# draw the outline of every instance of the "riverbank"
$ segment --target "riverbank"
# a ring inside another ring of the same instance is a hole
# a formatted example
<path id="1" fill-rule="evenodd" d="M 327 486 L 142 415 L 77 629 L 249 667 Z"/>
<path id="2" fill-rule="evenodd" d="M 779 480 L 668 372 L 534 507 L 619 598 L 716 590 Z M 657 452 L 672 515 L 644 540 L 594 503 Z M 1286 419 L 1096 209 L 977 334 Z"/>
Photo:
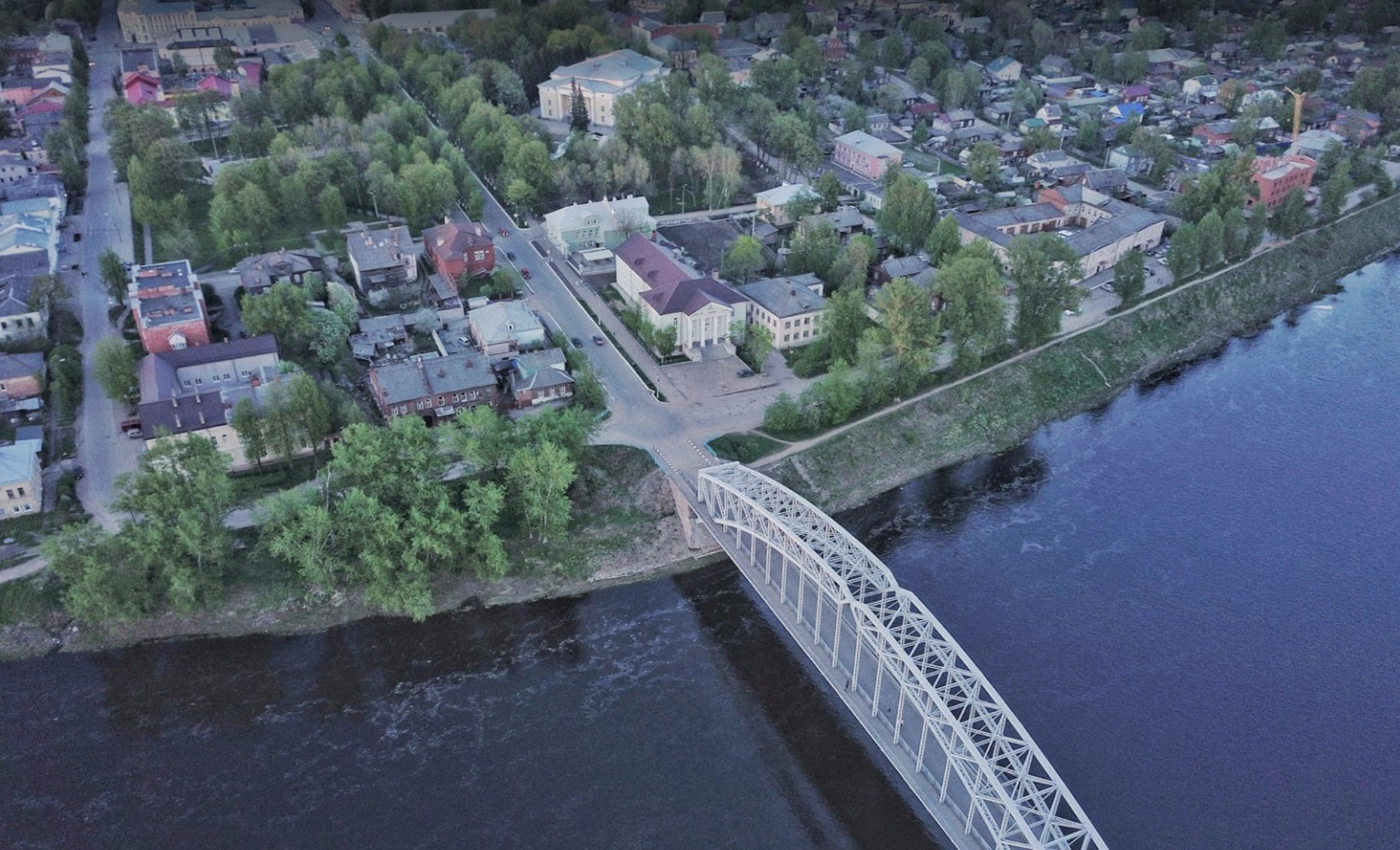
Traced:
<path id="1" fill-rule="evenodd" d="M 1165 293 L 1097 325 L 869 419 L 764 466 L 765 472 L 831 513 L 855 507 L 873 497 L 943 467 L 1015 446 L 1046 424 L 1101 406 L 1126 388 L 1216 351 L 1234 337 L 1262 329 L 1283 313 L 1339 289 L 1338 279 L 1391 251 L 1400 237 L 1400 199 L 1399 195 L 1357 211 L 1233 267 Z"/>
<path id="2" fill-rule="evenodd" d="M 441 574 L 432 580 L 435 613 L 440 613 L 578 595 L 616 585 L 689 571 L 723 558 L 721 551 L 697 552 L 688 548 L 667 479 L 643 451 L 624 447 L 608 447 L 610 480 L 586 482 L 587 495 L 579 501 L 567 546 L 548 547 L 521 540 L 507 541 L 513 563 L 521 564 L 516 574 L 497 581 L 484 581 L 465 574 Z M 314 632 L 385 614 L 365 603 L 360 593 L 337 593 L 317 601 L 304 599 L 294 583 L 267 576 L 236 584 L 221 605 L 193 614 L 164 613 L 124 623 L 91 626 L 77 623 L 58 610 L 56 579 L 45 574 L 7 585 L 4 593 L 29 595 L 26 622 L 0 626 L 0 662 L 36 657 L 55 652 L 85 652 L 106 650 L 147 642 L 204 637 L 229 637 L 250 634 L 294 634 Z"/>
<path id="3" fill-rule="evenodd" d="M 934 470 L 1017 445 L 1045 424 L 1100 406 L 1134 383 L 1179 367 L 1222 347 L 1233 337 L 1263 328 L 1283 312 L 1337 290 L 1336 279 L 1392 250 L 1400 230 L 1399 195 L 1359 211 L 1215 275 L 1168 292 L 1107 321 L 845 429 L 767 466 L 764 471 L 830 512 L 852 508 Z M 568 546 L 536 556 L 537 548 L 520 541 L 510 548 L 521 573 L 493 583 L 462 575 L 440 575 L 433 582 L 436 613 L 584 594 L 605 587 L 689 571 L 724 558 L 722 552 L 696 553 L 687 547 L 664 474 L 640 451 L 618 448 L 640 456 L 609 465 L 610 480 L 592 483 L 592 496 L 579 506 Z M 22 625 L 0 626 L 0 662 L 60 651 L 98 651 L 144 642 L 194 637 L 309 633 L 383 614 L 350 593 L 310 602 L 277 586 L 236 588 L 219 608 L 190 615 L 165 614 L 110 626 L 87 628 L 55 612 Z"/>

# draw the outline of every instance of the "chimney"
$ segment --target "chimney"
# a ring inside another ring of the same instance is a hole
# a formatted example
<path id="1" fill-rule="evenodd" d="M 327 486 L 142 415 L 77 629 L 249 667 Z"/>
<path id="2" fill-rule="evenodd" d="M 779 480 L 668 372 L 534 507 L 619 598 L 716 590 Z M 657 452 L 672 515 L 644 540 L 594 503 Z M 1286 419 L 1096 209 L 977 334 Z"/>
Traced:
<path id="1" fill-rule="evenodd" d="M 174 418 L 174 425 L 176 430 L 179 430 L 182 426 L 180 417 L 177 413 Z"/>
<path id="2" fill-rule="evenodd" d="M 172 408 L 178 408 L 178 396 L 172 396 L 171 400 L 172 404 Z"/>
<path id="3" fill-rule="evenodd" d="M 199 420 L 201 427 L 207 425 L 204 412 L 199 410 L 198 414 Z"/>

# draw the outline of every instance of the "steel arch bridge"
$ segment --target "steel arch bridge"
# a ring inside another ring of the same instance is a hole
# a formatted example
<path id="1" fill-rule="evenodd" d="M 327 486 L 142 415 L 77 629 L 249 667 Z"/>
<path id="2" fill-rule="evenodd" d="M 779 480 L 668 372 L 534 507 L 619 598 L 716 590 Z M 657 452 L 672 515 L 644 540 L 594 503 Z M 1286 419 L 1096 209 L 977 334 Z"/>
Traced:
<path id="1" fill-rule="evenodd" d="M 810 503 L 773 480 L 736 462 L 700 470 L 698 477 L 702 519 L 906 781 L 959 850 L 1106 850 L 1106 845 L 1065 784 L 997 692 L 938 621 L 914 595 L 900 587 L 884 564 L 843 528 Z"/>

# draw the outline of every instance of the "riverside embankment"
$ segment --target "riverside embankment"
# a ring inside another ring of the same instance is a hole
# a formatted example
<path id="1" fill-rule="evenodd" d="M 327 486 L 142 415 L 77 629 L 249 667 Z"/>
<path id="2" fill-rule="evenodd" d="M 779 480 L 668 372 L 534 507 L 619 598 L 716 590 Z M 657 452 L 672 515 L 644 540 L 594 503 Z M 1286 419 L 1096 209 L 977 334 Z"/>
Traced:
<path id="1" fill-rule="evenodd" d="M 1400 239 L 1400 197 L 1393 197 L 1357 211 L 1213 275 L 1168 291 L 1095 327 L 1067 336 L 910 402 L 847 427 L 767 465 L 764 471 L 830 512 L 848 509 L 934 470 L 1018 444 L 1043 425 L 1100 406 L 1135 382 L 1152 378 L 1220 348 L 1232 337 L 1258 330 L 1281 313 L 1338 289 L 1337 279 L 1392 250 Z"/>

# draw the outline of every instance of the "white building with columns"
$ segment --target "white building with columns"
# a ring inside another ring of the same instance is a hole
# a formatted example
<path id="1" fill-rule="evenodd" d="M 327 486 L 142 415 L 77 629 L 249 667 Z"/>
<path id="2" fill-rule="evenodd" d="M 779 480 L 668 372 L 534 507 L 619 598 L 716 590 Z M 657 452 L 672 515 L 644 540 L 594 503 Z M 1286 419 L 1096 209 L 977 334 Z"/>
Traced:
<path id="1" fill-rule="evenodd" d="M 670 253 L 642 234 L 634 234 L 615 250 L 617 272 L 616 287 L 629 304 L 637 307 L 645 318 L 658 328 L 676 327 L 678 349 L 692 359 L 699 359 L 708 346 L 721 345 L 732 353 L 731 328 L 746 326 L 749 320 L 750 301 L 727 284 L 714 278 L 704 276 L 680 263 Z"/>

